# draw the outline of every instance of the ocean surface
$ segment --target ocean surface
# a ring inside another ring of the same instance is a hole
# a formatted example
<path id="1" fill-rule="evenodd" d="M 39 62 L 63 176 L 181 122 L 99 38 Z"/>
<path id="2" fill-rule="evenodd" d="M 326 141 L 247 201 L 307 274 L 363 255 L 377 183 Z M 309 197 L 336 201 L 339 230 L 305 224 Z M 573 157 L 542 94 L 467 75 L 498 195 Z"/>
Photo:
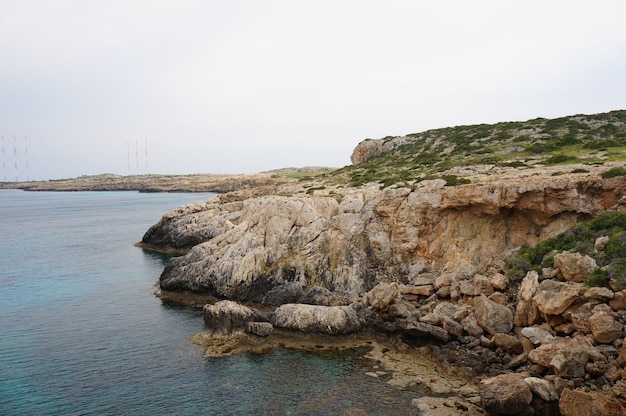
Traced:
<path id="1" fill-rule="evenodd" d="M 364 375 L 371 370 L 357 352 L 320 355 L 281 350 L 265 355 L 240 355 L 216 359 L 204 357 L 202 348 L 189 342 L 189 337 L 202 330 L 203 321 L 199 310 L 164 303 L 154 296 L 155 284 L 168 258 L 132 246 L 164 213 L 186 203 L 209 199 L 209 194 L 143 194 L 132 192 L 98 192 L 62 193 L 0 190 L 0 415 L 394 415 L 419 414 L 409 403 L 416 394 L 391 388 L 383 379 Z"/>

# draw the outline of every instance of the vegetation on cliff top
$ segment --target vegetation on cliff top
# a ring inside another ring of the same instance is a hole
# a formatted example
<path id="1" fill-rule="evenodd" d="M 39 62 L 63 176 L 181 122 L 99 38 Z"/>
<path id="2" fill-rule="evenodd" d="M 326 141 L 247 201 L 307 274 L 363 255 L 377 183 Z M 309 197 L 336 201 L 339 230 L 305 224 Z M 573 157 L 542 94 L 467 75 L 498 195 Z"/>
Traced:
<path id="1" fill-rule="evenodd" d="M 552 119 L 539 118 L 522 122 L 506 122 L 453 127 L 431 130 L 399 137 L 387 137 L 381 140 L 393 150 L 372 157 L 356 165 L 350 165 L 323 176 L 355 186 L 377 181 L 383 186 L 402 184 L 410 186 L 424 179 L 440 178 L 447 174 L 453 183 L 448 185 L 463 183 L 463 178 L 453 179 L 450 170 L 454 168 L 473 166 L 509 168 L 522 168 L 542 166 L 569 165 L 574 163 L 599 164 L 609 161 L 626 160 L 626 109 L 593 115 L 577 115 Z"/>
<path id="2" fill-rule="evenodd" d="M 554 254 L 566 251 L 578 252 L 593 258 L 598 266 L 586 282 L 590 286 L 604 286 L 613 278 L 620 289 L 626 287 L 626 215 L 619 212 L 606 212 L 598 215 L 590 222 L 577 224 L 565 232 L 544 241 L 532 247 L 522 247 L 516 255 L 506 261 L 507 273 L 514 281 L 520 281 L 530 269 L 541 273 L 543 268 L 553 267 Z M 596 246 L 596 240 L 601 237 L 609 237 L 602 248 Z"/>

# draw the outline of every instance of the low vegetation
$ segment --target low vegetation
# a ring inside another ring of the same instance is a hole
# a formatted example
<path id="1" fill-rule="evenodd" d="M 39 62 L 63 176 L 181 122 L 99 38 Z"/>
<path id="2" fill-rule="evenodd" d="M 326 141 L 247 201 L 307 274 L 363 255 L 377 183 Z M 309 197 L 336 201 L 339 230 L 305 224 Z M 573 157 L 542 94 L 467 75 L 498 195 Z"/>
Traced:
<path id="1" fill-rule="evenodd" d="M 626 287 L 626 215 L 619 212 L 606 212 L 598 215 L 588 223 L 579 223 L 565 232 L 531 247 L 522 247 L 517 254 L 506 262 L 507 273 L 512 280 L 519 282 L 531 269 L 541 273 L 543 268 L 553 267 L 553 258 L 555 254 L 565 251 L 577 252 L 592 257 L 596 262 L 598 267 L 586 282 L 589 286 L 604 286 L 613 278 L 621 289 Z M 602 247 L 597 247 L 595 243 L 599 237 L 609 237 Z"/>
<path id="2" fill-rule="evenodd" d="M 358 186 L 376 181 L 382 187 L 394 185 L 401 186 L 412 186 L 424 179 L 439 178 L 456 173 L 449 170 L 460 167 L 507 168 L 523 169 L 531 167 L 582 164 L 600 164 L 610 161 L 626 160 L 626 109 L 594 115 L 578 115 L 553 119 L 539 118 L 522 122 L 507 122 L 454 127 L 431 130 L 399 137 L 390 136 L 380 139 L 387 145 L 398 144 L 392 150 L 372 157 L 359 164 L 349 166 L 323 174 L 330 180 L 353 186 Z M 451 186 L 467 183 L 461 177 L 459 181 L 446 181 Z M 614 175 L 624 175 L 623 171 L 610 173 Z"/>

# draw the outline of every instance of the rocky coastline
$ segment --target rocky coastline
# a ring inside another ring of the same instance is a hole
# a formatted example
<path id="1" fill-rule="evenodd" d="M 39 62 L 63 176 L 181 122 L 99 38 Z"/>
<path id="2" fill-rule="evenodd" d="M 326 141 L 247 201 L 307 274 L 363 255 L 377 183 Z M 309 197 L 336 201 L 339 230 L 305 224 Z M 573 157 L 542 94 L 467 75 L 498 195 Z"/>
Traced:
<path id="1" fill-rule="evenodd" d="M 413 189 L 333 186 L 306 193 L 292 183 L 277 186 L 269 193 L 238 190 L 172 211 L 147 231 L 140 245 L 153 249 L 186 251 L 186 255 L 170 259 L 159 281 L 160 297 L 184 301 L 187 292 L 195 294 L 190 303 L 203 303 L 198 296 L 211 296 L 213 300 L 203 305 L 205 328 L 193 340 L 207 347 L 207 355 L 222 355 L 245 351 L 262 352 L 277 346 L 310 349 L 366 347 L 379 366 L 371 376 L 384 376 L 401 386 L 421 384 L 428 393 L 414 402 L 422 415 L 464 414 L 613 415 L 626 413 L 626 347 L 623 340 L 626 321 L 626 291 L 616 285 L 593 289 L 582 283 L 595 266 L 579 253 L 558 253 L 552 267 L 526 274 L 519 282 L 507 276 L 504 260 L 522 246 L 536 244 L 604 211 L 625 211 L 625 177 L 602 178 L 600 168 L 579 174 L 553 176 L 549 169 L 507 170 L 487 175 L 476 173 L 469 184 L 450 187 L 438 179 L 418 183 Z M 420 377 L 418 366 L 427 361 L 430 377 Z"/>

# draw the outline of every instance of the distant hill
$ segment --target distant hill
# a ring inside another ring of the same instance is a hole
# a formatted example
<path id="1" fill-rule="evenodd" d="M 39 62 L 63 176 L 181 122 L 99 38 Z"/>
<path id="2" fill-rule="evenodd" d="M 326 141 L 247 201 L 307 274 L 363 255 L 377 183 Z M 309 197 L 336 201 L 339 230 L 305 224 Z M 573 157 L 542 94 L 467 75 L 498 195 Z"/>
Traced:
<path id="1" fill-rule="evenodd" d="M 539 118 L 521 122 L 503 122 L 495 124 L 483 124 L 436 129 L 402 136 L 390 136 L 380 139 L 366 139 L 355 148 L 352 157 L 353 165 L 344 167 L 330 174 L 332 178 L 357 186 L 372 182 L 378 182 L 383 186 L 398 184 L 411 185 L 423 179 L 446 176 L 451 181 L 462 181 L 463 172 L 486 173 L 495 168 L 523 169 L 534 167 L 581 164 L 595 165 L 611 162 L 626 160 L 626 109 L 591 115 L 576 115 L 552 119 Z"/>

